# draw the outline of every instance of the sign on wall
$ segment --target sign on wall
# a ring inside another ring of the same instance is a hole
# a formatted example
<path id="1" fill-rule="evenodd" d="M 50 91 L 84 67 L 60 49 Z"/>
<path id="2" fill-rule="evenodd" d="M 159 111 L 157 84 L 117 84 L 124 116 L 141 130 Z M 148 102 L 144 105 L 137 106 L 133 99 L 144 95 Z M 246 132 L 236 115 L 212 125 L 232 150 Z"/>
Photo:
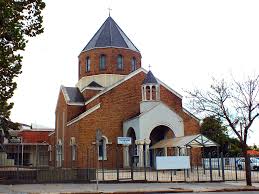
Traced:
<path id="1" fill-rule="evenodd" d="M 190 167 L 190 157 L 188 156 L 157 156 L 156 159 L 156 169 L 159 170 L 176 169 L 189 169 Z"/>
<path id="2" fill-rule="evenodd" d="M 129 145 L 133 142 L 131 142 L 131 137 L 117 137 L 117 144 L 128 145 Z"/>

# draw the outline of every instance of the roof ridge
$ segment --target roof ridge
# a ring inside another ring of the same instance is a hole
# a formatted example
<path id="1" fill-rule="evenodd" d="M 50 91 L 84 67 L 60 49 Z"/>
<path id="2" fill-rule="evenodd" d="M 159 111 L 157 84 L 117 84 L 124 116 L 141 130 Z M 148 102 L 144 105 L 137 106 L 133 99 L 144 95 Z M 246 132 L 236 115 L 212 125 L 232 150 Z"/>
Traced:
<path id="1" fill-rule="evenodd" d="M 113 19 L 113 18 L 109 16 L 97 31 L 84 48 L 81 52 L 89 50 L 96 48 L 112 47 L 121 48 L 125 48 L 138 52 L 140 51 L 137 48 L 123 31 L 119 26 Z"/>
<path id="2" fill-rule="evenodd" d="M 158 84 L 158 81 L 157 80 L 151 71 L 152 70 L 149 70 L 143 82 L 143 84 Z"/>
<path id="3" fill-rule="evenodd" d="M 85 102 L 85 105 L 91 102 L 95 99 L 99 97 L 99 96 L 104 94 L 108 91 L 112 89 L 118 85 L 119 85 L 125 81 L 127 81 L 127 80 L 141 72 L 143 72 L 147 74 L 147 70 L 146 70 L 142 67 L 141 67 L 127 75 L 121 80 L 106 88 L 96 95 L 91 98 Z M 182 96 L 174 90 L 158 79 L 157 78 L 158 83 L 163 86 L 171 92 L 181 99 L 182 99 Z"/>
<path id="4" fill-rule="evenodd" d="M 104 25 L 107 20 L 109 19 L 107 18 L 102 24 L 101 26 L 95 33 L 86 45 L 81 52 L 85 50 L 86 48 L 90 43 L 96 36 L 101 29 Z"/>

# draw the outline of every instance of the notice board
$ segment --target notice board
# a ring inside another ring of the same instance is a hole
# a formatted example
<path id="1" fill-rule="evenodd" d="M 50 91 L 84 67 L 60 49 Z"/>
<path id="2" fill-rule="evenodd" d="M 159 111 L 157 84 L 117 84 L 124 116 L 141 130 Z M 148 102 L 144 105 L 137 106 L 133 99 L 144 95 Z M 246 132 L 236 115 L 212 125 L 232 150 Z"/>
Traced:
<path id="1" fill-rule="evenodd" d="M 190 167 L 190 157 L 188 156 L 157 156 L 156 159 L 156 169 L 159 170 L 179 169 L 189 169 Z"/>

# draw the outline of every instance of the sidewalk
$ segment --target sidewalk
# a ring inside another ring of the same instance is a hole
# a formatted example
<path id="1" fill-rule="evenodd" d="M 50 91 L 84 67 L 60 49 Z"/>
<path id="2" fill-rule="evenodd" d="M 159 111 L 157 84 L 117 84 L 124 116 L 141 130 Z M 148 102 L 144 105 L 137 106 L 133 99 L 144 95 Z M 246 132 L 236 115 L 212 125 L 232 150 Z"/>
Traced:
<path id="1" fill-rule="evenodd" d="M 62 194 L 69 193 L 137 193 L 160 192 L 169 192 L 173 193 L 182 192 L 195 192 L 218 191 L 231 191 L 250 190 L 254 190 L 259 191 L 259 183 L 254 183 L 252 187 L 246 187 L 244 182 L 227 182 L 223 183 L 131 183 L 109 184 L 100 184 L 98 192 L 96 192 L 96 184 L 34 184 L 12 185 L 0 185 L 0 193 L 25 194 L 51 193 L 53 194 L 64 193 Z"/>

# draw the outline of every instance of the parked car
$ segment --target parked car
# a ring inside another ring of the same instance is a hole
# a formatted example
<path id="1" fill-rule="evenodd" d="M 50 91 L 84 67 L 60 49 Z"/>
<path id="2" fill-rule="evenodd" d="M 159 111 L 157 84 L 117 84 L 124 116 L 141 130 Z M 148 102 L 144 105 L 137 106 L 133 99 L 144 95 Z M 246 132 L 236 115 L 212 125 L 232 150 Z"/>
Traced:
<path id="1" fill-rule="evenodd" d="M 250 162 L 251 170 L 259 170 L 259 159 L 255 158 L 250 158 Z M 244 158 L 237 161 L 237 166 L 239 170 L 245 169 L 245 160 Z"/>

